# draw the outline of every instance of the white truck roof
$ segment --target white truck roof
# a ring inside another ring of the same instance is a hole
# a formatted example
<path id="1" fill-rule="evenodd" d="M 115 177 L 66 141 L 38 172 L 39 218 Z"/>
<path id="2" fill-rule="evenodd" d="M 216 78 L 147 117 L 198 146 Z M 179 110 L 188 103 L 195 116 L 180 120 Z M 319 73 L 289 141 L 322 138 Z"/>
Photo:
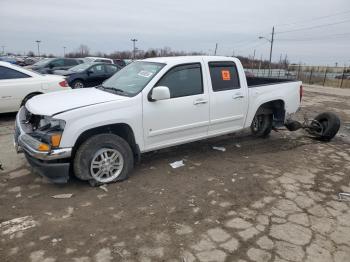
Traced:
<path id="1" fill-rule="evenodd" d="M 142 60 L 145 61 L 154 62 L 170 64 L 175 64 L 199 62 L 203 60 L 220 61 L 230 61 L 234 60 L 235 61 L 239 61 L 238 59 L 233 57 L 219 56 L 176 56 L 172 57 L 161 57 L 149 58 Z"/>

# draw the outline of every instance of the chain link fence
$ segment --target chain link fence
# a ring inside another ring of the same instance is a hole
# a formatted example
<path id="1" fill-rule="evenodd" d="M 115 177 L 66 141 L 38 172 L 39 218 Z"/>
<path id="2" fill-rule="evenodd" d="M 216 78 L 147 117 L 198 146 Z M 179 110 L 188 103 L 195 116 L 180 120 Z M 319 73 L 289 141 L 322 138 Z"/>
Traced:
<path id="1" fill-rule="evenodd" d="M 350 88 L 350 67 L 337 67 L 315 66 L 293 65 L 289 65 L 287 68 L 271 69 L 271 74 L 269 69 L 253 68 L 247 69 L 247 71 L 252 73 L 258 77 L 267 77 L 289 79 L 293 80 L 293 79 L 302 81 L 304 83 L 313 85 L 330 86 L 340 88 Z"/>

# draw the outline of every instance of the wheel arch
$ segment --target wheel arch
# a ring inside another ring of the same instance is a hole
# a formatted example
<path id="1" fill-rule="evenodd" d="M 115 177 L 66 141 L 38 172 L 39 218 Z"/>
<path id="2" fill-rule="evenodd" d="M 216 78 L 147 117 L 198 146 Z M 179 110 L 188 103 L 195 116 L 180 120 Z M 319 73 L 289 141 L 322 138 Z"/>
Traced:
<path id="1" fill-rule="evenodd" d="M 89 138 L 93 136 L 98 134 L 109 133 L 117 135 L 124 139 L 129 145 L 131 147 L 134 157 L 136 161 L 134 162 L 138 162 L 140 159 L 140 150 L 138 145 L 136 141 L 134 133 L 132 129 L 129 124 L 123 123 L 117 123 L 115 124 L 110 124 L 93 128 L 86 130 L 82 133 L 80 134 L 75 143 L 73 147 L 72 158 L 74 158 L 74 156 L 77 150 L 81 144 Z"/>
<path id="2" fill-rule="evenodd" d="M 272 114 L 273 116 L 273 125 L 276 126 L 280 126 L 284 124 L 286 111 L 285 108 L 285 101 L 281 99 L 278 99 L 270 101 L 260 104 L 256 109 L 255 113 L 250 120 L 249 126 L 252 123 L 253 119 L 256 115 L 267 114 Z"/>
<path id="3" fill-rule="evenodd" d="M 26 95 L 22 100 L 20 106 L 24 106 L 24 105 L 27 101 L 28 99 L 33 97 L 37 95 L 43 94 L 42 92 L 36 91 L 34 92 L 32 92 Z"/>

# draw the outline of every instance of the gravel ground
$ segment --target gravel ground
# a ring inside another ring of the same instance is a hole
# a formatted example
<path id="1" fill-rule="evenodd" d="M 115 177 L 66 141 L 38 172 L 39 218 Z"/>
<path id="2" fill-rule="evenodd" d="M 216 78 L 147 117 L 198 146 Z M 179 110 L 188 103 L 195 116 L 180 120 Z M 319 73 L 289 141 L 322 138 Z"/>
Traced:
<path id="1" fill-rule="evenodd" d="M 338 200 L 338 192 L 350 192 L 350 90 L 342 90 L 313 87 L 306 89 L 302 110 L 297 115 L 301 119 L 306 112 L 310 117 L 327 110 L 336 112 L 342 118 L 342 127 L 337 137 L 331 143 L 322 143 L 307 136 L 303 131 L 291 132 L 282 131 L 274 132 L 266 139 L 256 139 L 246 132 L 203 141 L 146 154 L 128 181 L 93 189 L 85 183 L 72 179 L 65 185 L 54 185 L 32 173 L 22 155 L 15 155 L 12 144 L 12 138 L 14 115 L 0 115 L 0 157 L 4 170 L 0 172 L 0 261 L 30 261 L 34 262 L 75 261 L 85 262 L 126 261 L 177 261 L 181 262 L 202 261 L 326 261 L 350 261 L 350 202 Z M 173 170 L 168 163 L 184 159 L 185 166 Z M 225 147 L 225 152 L 214 150 L 213 146 Z"/>

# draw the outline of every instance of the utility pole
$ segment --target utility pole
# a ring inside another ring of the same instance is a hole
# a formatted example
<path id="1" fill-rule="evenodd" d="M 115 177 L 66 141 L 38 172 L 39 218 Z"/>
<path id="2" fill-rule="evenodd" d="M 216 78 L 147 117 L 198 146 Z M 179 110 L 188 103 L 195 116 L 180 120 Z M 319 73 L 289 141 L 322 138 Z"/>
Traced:
<path id="1" fill-rule="evenodd" d="M 270 42 L 270 50 L 269 65 L 269 76 L 271 76 L 272 59 L 273 44 L 274 42 L 274 36 L 275 32 L 274 27 L 273 25 L 271 39 L 266 38 L 261 36 L 259 36 L 259 39 L 264 39 Z"/>
<path id="2" fill-rule="evenodd" d="M 139 40 L 135 39 L 131 39 L 131 40 L 133 43 L 133 60 L 135 60 L 136 56 L 136 42 Z"/>
<path id="3" fill-rule="evenodd" d="M 260 72 L 262 61 L 262 55 L 261 55 L 259 63 L 258 74 L 257 73 L 258 77 Z"/>
<path id="4" fill-rule="evenodd" d="M 38 57 L 40 57 L 40 47 L 39 46 L 41 42 L 41 40 L 36 40 L 35 42 L 37 43 Z"/>
<path id="5" fill-rule="evenodd" d="M 2 49 L 2 55 L 6 54 L 5 53 L 5 47 L 7 47 L 3 45 L 2 47 L 1 45 Z"/>
<path id="6" fill-rule="evenodd" d="M 217 53 L 218 43 L 216 43 L 214 54 L 216 56 Z"/>
<path id="7" fill-rule="evenodd" d="M 234 49 L 233 48 L 232 57 L 236 56 L 235 55 Z"/>
<path id="8" fill-rule="evenodd" d="M 67 56 L 65 55 L 66 51 L 65 53 L 66 48 L 67 47 L 63 46 L 63 57 Z"/>
<path id="9" fill-rule="evenodd" d="M 273 25 L 272 31 L 271 44 L 270 51 L 269 66 L 269 76 L 271 76 L 272 59 L 273 44 L 274 40 L 274 27 Z"/>
<path id="10" fill-rule="evenodd" d="M 254 49 L 254 51 L 251 63 L 251 67 L 253 70 L 254 65 L 254 61 L 256 52 L 256 49 Z"/>

